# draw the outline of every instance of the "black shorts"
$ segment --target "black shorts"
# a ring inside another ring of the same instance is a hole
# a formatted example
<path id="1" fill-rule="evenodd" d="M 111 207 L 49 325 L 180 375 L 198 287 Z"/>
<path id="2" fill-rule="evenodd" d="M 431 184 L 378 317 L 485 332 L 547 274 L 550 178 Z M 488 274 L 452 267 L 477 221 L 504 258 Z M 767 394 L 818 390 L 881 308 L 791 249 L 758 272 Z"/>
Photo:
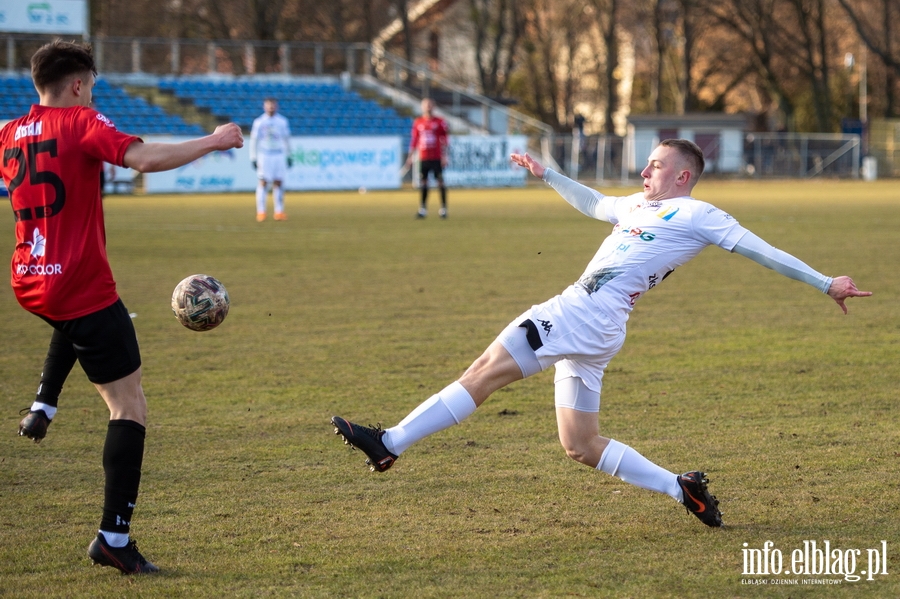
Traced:
<path id="1" fill-rule="evenodd" d="M 420 174 L 423 182 L 427 181 L 429 172 L 433 172 L 436 180 L 442 179 L 442 164 L 441 160 L 424 160 L 420 162 Z"/>
<path id="2" fill-rule="evenodd" d="M 65 336 L 72 344 L 79 362 L 90 381 L 95 384 L 104 384 L 114 382 L 135 372 L 141 365 L 140 353 L 135 330 L 130 316 L 122 301 L 119 299 L 108 307 L 83 317 L 65 321 L 56 321 L 42 316 L 40 317 Z"/>

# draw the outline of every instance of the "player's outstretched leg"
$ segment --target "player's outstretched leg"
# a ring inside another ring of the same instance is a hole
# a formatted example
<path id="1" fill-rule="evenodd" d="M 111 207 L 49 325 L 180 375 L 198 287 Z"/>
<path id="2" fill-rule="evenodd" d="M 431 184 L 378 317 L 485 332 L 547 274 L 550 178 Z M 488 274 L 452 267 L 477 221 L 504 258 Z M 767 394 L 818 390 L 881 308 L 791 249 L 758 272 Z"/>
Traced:
<path id="1" fill-rule="evenodd" d="M 707 488 L 708 480 L 703 472 L 693 471 L 678 476 L 678 483 L 683 493 L 683 503 L 688 511 L 692 513 L 706 525 L 712 527 L 719 527 L 723 526 L 717 498 L 710 494 Z"/>
<path id="2" fill-rule="evenodd" d="M 144 558 L 137 548 L 135 541 L 131 540 L 123 547 L 112 547 L 106 541 L 101 532 L 88 546 L 88 555 L 95 564 L 116 568 L 126 574 L 138 574 L 159 572 L 159 568 Z"/>
<path id="3" fill-rule="evenodd" d="M 366 462 L 372 471 L 384 472 L 391 467 L 398 456 L 392 453 L 387 449 L 382 441 L 385 432 L 379 425 L 375 427 L 367 427 L 352 423 L 342 417 L 335 416 L 330 420 L 335 427 L 335 434 L 341 435 L 344 439 L 345 444 L 362 451 L 368 456 Z"/>

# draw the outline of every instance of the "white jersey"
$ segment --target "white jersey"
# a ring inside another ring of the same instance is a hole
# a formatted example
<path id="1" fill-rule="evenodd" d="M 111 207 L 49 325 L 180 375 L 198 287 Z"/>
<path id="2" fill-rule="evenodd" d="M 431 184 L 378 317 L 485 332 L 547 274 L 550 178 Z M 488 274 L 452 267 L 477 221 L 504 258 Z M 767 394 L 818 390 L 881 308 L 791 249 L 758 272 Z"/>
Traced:
<path id="1" fill-rule="evenodd" d="M 250 161 L 256 161 L 259 153 L 272 154 L 290 154 L 289 140 L 291 135 L 288 120 L 280 114 L 269 115 L 264 113 L 253 121 L 251 132 L 250 151 Z"/>
<path id="2" fill-rule="evenodd" d="M 592 189 L 593 201 L 584 202 L 584 197 L 573 200 L 571 190 L 565 182 L 570 180 L 548 169 L 545 180 L 565 198 L 588 216 L 613 223 L 614 227 L 587 266 L 578 283 L 591 293 L 592 298 L 607 315 L 623 327 L 638 298 L 657 285 L 676 268 L 686 263 L 707 246 L 716 245 L 730 251 L 747 232 L 733 217 L 708 203 L 685 197 L 655 201 L 646 201 L 642 193 L 621 197 L 606 196 Z"/>

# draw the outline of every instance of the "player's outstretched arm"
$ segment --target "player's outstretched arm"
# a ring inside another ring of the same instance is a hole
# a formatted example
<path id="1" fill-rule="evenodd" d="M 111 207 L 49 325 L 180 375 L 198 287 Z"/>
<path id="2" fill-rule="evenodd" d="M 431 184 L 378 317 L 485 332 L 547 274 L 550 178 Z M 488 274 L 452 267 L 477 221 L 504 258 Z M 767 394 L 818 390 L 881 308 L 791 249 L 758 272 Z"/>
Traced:
<path id="1" fill-rule="evenodd" d="M 518 165 L 527 169 L 537 178 L 542 179 L 545 171 L 544 167 L 527 153 L 523 154 L 512 153 L 510 157 L 511 161 Z"/>
<path id="2" fill-rule="evenodd" d="M 748 258 L 787 277 L 809 284 L 832 297 L 841 308 L 846 315 L 848 311 L 845 304 L 846 299 L 852 297 L 866 297 L 872 295 L 872 292 L 859 291 L 851 279 L 845 276 L 830 278 L 816 271 L 797 258 L 772 246 L 748 230 L 739 240 L 732 251 Z"/>
<path id="3" fill-rule="evenodd" d="M 571 205 L 584 214 L 592 218 L 605 221 L 609 219 L 600 201 L 604 198 L 602 193 L 581 184 L 551 169 L 546 169 L 536 160 L 528 154 L 518 154 L 514 153 L 509 156 L 512 162 L 527 169 L 535 176 L 543 180 L 555 190 Z"/>
<path id="4" fill-rule="evenodd" d="M 243 147 L 243 135 L 239 126 L 233 123 L 218 126 L 212 134 L 199 138 L 177 143 L 150 143 L 136 142 L 131 144 L 126 151 L 124 157 L 124 165 L 143 173 L 165 171 L 180 167 L 214 151 L 222 151 Z"/>
<path id="5" fill-rule="evenodd" d="M 855 284 L 851 278 L 847 276 L 840 276 L 834 278 L 830 287 L 827 293 L 841 308 L 844 314 L 848 314 L 848 310 L 845 304 L 845 300 L 852 297 L 867 297 L 872 295 L 872 292 L 858 290 Z"/>

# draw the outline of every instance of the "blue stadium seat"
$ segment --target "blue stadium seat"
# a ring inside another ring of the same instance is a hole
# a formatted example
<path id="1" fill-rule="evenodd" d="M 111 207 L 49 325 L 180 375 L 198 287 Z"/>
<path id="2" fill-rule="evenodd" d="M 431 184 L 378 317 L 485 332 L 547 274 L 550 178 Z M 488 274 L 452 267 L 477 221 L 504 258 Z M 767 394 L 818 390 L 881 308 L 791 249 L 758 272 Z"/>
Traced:
<path id="1" fill-rule="evenodd" d="M 262 113 L 262 100 L 269 95 L 278 98 L 281 112 L 291 123 L 294 135 L 344 135 L 399 134 L 407 144 L 412 120 L 336 84 L 316 82 L 224 81 L 207 81 L 169 77 L 159 80 L 158 88 L 193 103 L 197 107 L 209 109 L 212 114 L 237 123 L 244 128 L 249 128 L 253 120 Z M 120 129 L 139 134 L 166 134 L 203 135 L 205 130 L 198 125 L 189 123 L 140 97 L 132 96 L 124 89 L 100 78 L 94 91 L 95 106 L 114 121 Z M 0 77 L 0 118 L 16 118 L 27 112 L 38 96 L 29 77 Z"/>

